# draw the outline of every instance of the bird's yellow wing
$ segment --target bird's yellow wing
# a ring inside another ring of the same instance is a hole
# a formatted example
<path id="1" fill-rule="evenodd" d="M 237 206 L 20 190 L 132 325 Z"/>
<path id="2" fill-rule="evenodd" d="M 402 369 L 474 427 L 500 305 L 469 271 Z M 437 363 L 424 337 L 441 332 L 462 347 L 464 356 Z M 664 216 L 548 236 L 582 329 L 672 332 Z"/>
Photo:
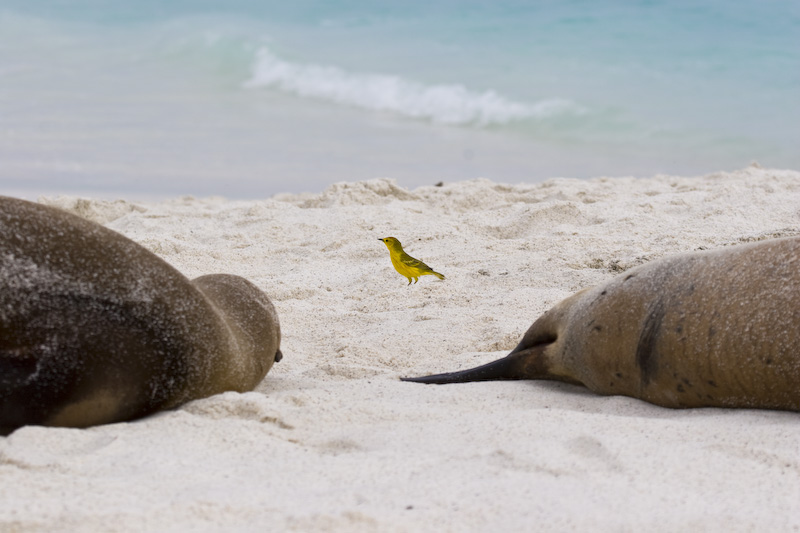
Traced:
<path id="1" fill-rule="evenodd" d="M 400 261 L 407 267 L 414 270 L 424 271 L 428 271 L 432 270 L 429 266 L 422 262 L 412 257 L 405 253 L 402 253 L 400 257 Z"/>

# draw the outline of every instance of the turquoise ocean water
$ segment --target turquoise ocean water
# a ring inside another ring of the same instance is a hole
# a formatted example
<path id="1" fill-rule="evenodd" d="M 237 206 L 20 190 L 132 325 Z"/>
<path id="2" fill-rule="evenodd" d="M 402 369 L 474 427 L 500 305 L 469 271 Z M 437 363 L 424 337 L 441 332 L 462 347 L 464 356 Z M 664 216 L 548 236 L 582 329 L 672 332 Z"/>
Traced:
<path id="1" fill-rule="evenodd" d="M 762 166 L 800 169 L 800 3 L 795 0 L 690 1 L 408 0 L 401 2 L 354 0 L 257 1 L 1 0 L 0 5 L 0 193 L 29 195 L 65 193 L 136 198 L 181 195 L 221 195 L 231 198 L 262 198 L 280 192 L 319 191 L 332 182 L 390 176 L 406 187 L 483 177 L 502 182 L 532 182 L 555 176 L 582 177 L 670 173 L 688 175 L 741 168 L 756 159 Z"/>

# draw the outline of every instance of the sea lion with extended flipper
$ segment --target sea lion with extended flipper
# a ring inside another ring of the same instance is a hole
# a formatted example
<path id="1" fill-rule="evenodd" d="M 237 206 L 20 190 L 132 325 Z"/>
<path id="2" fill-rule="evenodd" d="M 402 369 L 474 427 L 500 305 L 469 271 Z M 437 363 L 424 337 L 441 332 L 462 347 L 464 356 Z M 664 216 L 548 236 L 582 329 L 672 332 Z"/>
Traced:
<path id="1" fill-rule="evenodd" d="M 566 298 L 539 318 L 525 334 L 517 347 L 504 358 L 470 370 L 404 380 L 425 383 L 447 383 L 507 379 L 548 379 L 580 384 L 599 394 L 629 396 L 670 408 L 709 407 L 761 408 L 800 411 L 800 237 L 792 237 L 668 257 L 634 268 L 597 287 L 586 289 Z"/>
<path id="2" fill-rule="evenodd" d="M 0 435 L 27 424 L 79 427 L 128 420 L 220 392 L 253 390 L 280 357 L 280 325 L 274 308 L 267 296 L 251 283 L 237 276 L 221 274 L 203 276 L 191 281 L 148 250 L 116 232 L 56 208 L 7 197 L 0 198 Z"/>

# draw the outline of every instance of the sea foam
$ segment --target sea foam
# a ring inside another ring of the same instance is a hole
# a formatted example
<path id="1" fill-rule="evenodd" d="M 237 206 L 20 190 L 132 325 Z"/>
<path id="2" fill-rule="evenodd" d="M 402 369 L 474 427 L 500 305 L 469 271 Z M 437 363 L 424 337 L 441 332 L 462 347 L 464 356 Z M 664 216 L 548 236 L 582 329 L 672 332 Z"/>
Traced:
<path id="1" fill-rule="evenodd" d="M 459 84 L 441 84 L 429 85 L 388 74 L 360 73 L 349 72 L 336 66 L 294 63 L 281 59 L 265 47 L 257 52 L 251 78 L 244 85 L 248 88 L 270 88 L 301 96 L 369 110 L 389 112 L 412 118 L 423 119 L 442 124 L 484 126 L 494 124 L 506 124 L 511 122 L 535 118 L 544 118 L 565 113 L 581 113 L 581 107 L 565 99 L 547 99 L 533 104 L 511 100 L 492 90 L 480 92 L 470 90 Z"/>

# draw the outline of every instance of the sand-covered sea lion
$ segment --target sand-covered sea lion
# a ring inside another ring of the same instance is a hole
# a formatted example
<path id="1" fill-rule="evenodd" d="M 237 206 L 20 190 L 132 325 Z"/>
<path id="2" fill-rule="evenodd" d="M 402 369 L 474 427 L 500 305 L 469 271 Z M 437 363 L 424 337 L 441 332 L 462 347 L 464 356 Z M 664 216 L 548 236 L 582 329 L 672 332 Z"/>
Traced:
<path id="1" fill-rule="evenodd" d="M 126 420 L 225 391 L 251 391 L 280 357 L 280 329 L 276 311 L 267 296 L 251 283 L 237 276 L 221 274 L 202 276 L 192 281 L 143 247 L 113 231 L 61 210 L 9 197 L 0 197 L 0 433 L 5 434 L 25 424 L 80 427 Z"/>
<path id="2" fill-rule="evenodd" d="M 548 379 L 580 384 L 599 394 L 631 396 L 665 407 L 680 408 L 705 406 L 774 409 L 800 411 L 800 238 L 793 237 L 669 257 L 629 270 L 606 283 L 573 294 L 545 313 L 528 330 L 517 347 L 505 358 L 470 370 L 405 380 L 424 383 L 449 383 L 504 379 Z"/>

